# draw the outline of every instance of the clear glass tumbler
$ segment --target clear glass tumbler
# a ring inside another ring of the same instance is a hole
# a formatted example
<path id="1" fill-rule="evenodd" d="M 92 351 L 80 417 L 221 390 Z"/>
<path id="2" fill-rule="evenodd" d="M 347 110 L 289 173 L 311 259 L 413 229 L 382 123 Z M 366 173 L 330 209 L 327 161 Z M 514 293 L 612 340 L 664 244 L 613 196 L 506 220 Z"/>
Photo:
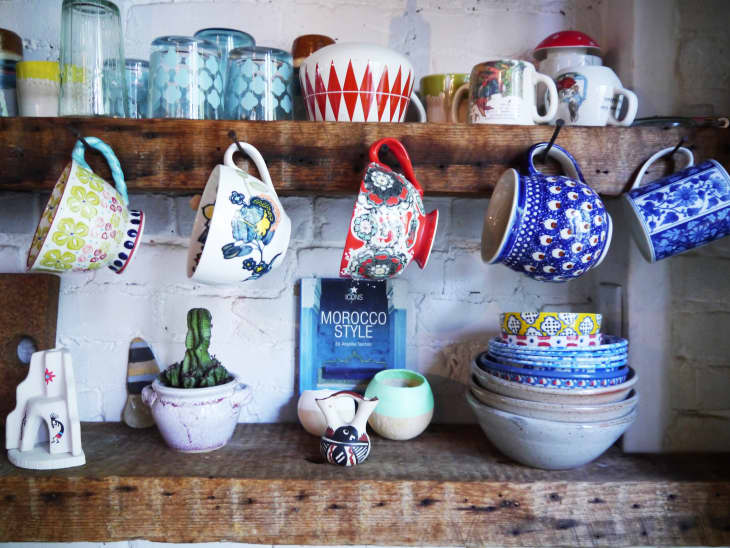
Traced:
<path id="1" fill-rule="evenodd" d="M 194 37 L 203 39 L 215 43 L 219 51 L 223 76 L 223 87 L 224 91 L 227 81 L 227 72 L 229 52 L 235 48 L 244 47 L 255 47 L 256 43 L 254 37 L 245 32 L 232 29 L 222 28 L 208 28 L 199 30 L 195 33 Z"/>
<path id="2" fill-rule="evenodd" d="M 237 48 L 230 52 L 228 71 L 229 78 L 226 90 L 225 113 L 227 119 L 256 120 L 291 120 L 293 115 L 293 66 L 291 54 L 285 51 L 266 47 L 255 47 L 253 48 Z"/>
<path id="3" fill-rule="evenodd" d="M 61 81 L 59 115 L 78 115 L 127 116 L 127 105 L 124 64 L 123 42 L 119 9 L 114 3 L 108 0 L 64 0 L 62 6 L 62 20 L 60 53 Z"/>
<path id="4" fill-rule="evenodd" d="M 136 59 L 126 59 L 125 62 L 129 118 L 146 118 L 148 113 L 149 64 L 147 61 Z"/>
<path id="5" fill-rule="evenodd" d="M 160 118 L 218 119 L 222 117 L 223 74 L 217 47 L 212 43 L 199 38 L 179 36 L 166 36 L 155 39 L 151 45 L 149 92 L 149 118 Z"/>

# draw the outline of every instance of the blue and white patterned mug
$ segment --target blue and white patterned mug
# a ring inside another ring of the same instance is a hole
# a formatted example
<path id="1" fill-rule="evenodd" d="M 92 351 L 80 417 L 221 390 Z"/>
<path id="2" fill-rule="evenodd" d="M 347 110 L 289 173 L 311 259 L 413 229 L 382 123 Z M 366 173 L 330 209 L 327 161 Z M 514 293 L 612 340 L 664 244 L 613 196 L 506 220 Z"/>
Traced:
<path id="1" fill-rule="evenodd" d="M 642 254 L 650 263 L 706 244 L 730 234 L 730 178 L 726 170 L 715 160 L 708 160 L 695 166 L 692 152 L 683 146 L 677 150 L 686 156 L 689 164 L 683 170 L 643 186 L 642 180 L 648 169 L 655 161 L 673 152 L 675 147 L 668 147 L 656 153 L 642 166 L 629 192 L 623 195 L 626 212 L 636 242 Z"/>
<path id="2" fill-rule="evenodd" d="M 489 264 L 501 263 L 536 280 L 545 281 L 567 281 L 578 277 L 601 263 L 609 247 L 612 235 L 612 221 L 597 193 L 586 184 L 577 162 L 566 150 L 556 144 L 549 150 L 548 156 L 558 161 L 568 176 L 555 176 L 542 174 L 534 166 L 533 158 L 547 147 L 547 143 L 540 143 L 531 147 L 528 153 L 528 175 L 522 175 L 513 169 L 507 170 L 498 181 L 486 212 L 482 237 L 482 259 Z"/>
<path id="3" fill-rule="evenodd" d="M 291 223 L 277 195 L 264 160 L 256 148 L 244 141 L 239 144 L 258 169 L 261 179 L 257 179 L 237 167 L 232 158 L 238 147 L 233 143 L 225 152 L 223 164 L 215 167 L 204 189 L 193 227 L 188 254 L 188 277 L 206 284 L 221 285 L 259 279 L 283 262 L 289 243 L 291 231 Z"/>

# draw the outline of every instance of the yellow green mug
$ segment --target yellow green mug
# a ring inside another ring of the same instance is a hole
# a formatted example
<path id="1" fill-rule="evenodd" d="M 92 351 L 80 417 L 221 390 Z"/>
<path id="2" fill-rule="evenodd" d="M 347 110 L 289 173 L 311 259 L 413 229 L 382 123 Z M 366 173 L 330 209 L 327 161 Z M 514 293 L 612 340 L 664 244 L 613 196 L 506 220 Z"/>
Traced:
<path id="1" fill-rule="evenodd" d="M 469 74 L 459 73 L 446 73 L 442 74 L 434 74 L 423 77 L 420 81 L 420 95 L 426 107 L 428 121 L 433 122 L 448 123 L 452 121 L 450 115 L 454 96 L 458 88 L 469 81 Z M 463 104 L 459 106 L 458 122 L 462 123 L 466 122 L 467 114 L 467 105 Z"/>

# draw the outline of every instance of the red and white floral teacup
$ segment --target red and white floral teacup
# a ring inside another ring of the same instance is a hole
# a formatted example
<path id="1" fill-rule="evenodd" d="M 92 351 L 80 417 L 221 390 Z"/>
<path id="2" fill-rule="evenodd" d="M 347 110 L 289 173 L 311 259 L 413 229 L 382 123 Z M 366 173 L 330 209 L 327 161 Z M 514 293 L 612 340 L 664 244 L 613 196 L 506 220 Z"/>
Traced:
<path id="1" fill-rule="evenodd" d="M 421 269 L 425 268 L 431 252 L 438 222 L 438 209 L 426 214 L 422 202 L 423 190 L 415 177 L 407 151 L 397 139 L 385 138 L 372 145 L 369 154 L 371 162 L 366 169 L 350 223 L 339 275 L 346 278 L 386 279 L 400 275 L 407 265 L 414 259 Z M 379 161 L 378 155 L 382 145 L 387 145 L 406 174 L 401 175 Z"/>

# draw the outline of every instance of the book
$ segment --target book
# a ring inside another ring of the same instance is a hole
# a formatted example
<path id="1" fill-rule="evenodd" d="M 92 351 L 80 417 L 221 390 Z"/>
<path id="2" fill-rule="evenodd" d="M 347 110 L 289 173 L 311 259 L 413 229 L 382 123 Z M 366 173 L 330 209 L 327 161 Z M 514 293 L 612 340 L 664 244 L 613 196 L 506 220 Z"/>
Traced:
<path id="1" fill-rule="evenodd" d="M 363 391 L 373 376 L 382 369 L 406 368 L 407 282 L 403 280 L 378 281 L 322 278 L 303 278 L 301 282 L 299 360 L 299 391 L 325 389 Z"/>

